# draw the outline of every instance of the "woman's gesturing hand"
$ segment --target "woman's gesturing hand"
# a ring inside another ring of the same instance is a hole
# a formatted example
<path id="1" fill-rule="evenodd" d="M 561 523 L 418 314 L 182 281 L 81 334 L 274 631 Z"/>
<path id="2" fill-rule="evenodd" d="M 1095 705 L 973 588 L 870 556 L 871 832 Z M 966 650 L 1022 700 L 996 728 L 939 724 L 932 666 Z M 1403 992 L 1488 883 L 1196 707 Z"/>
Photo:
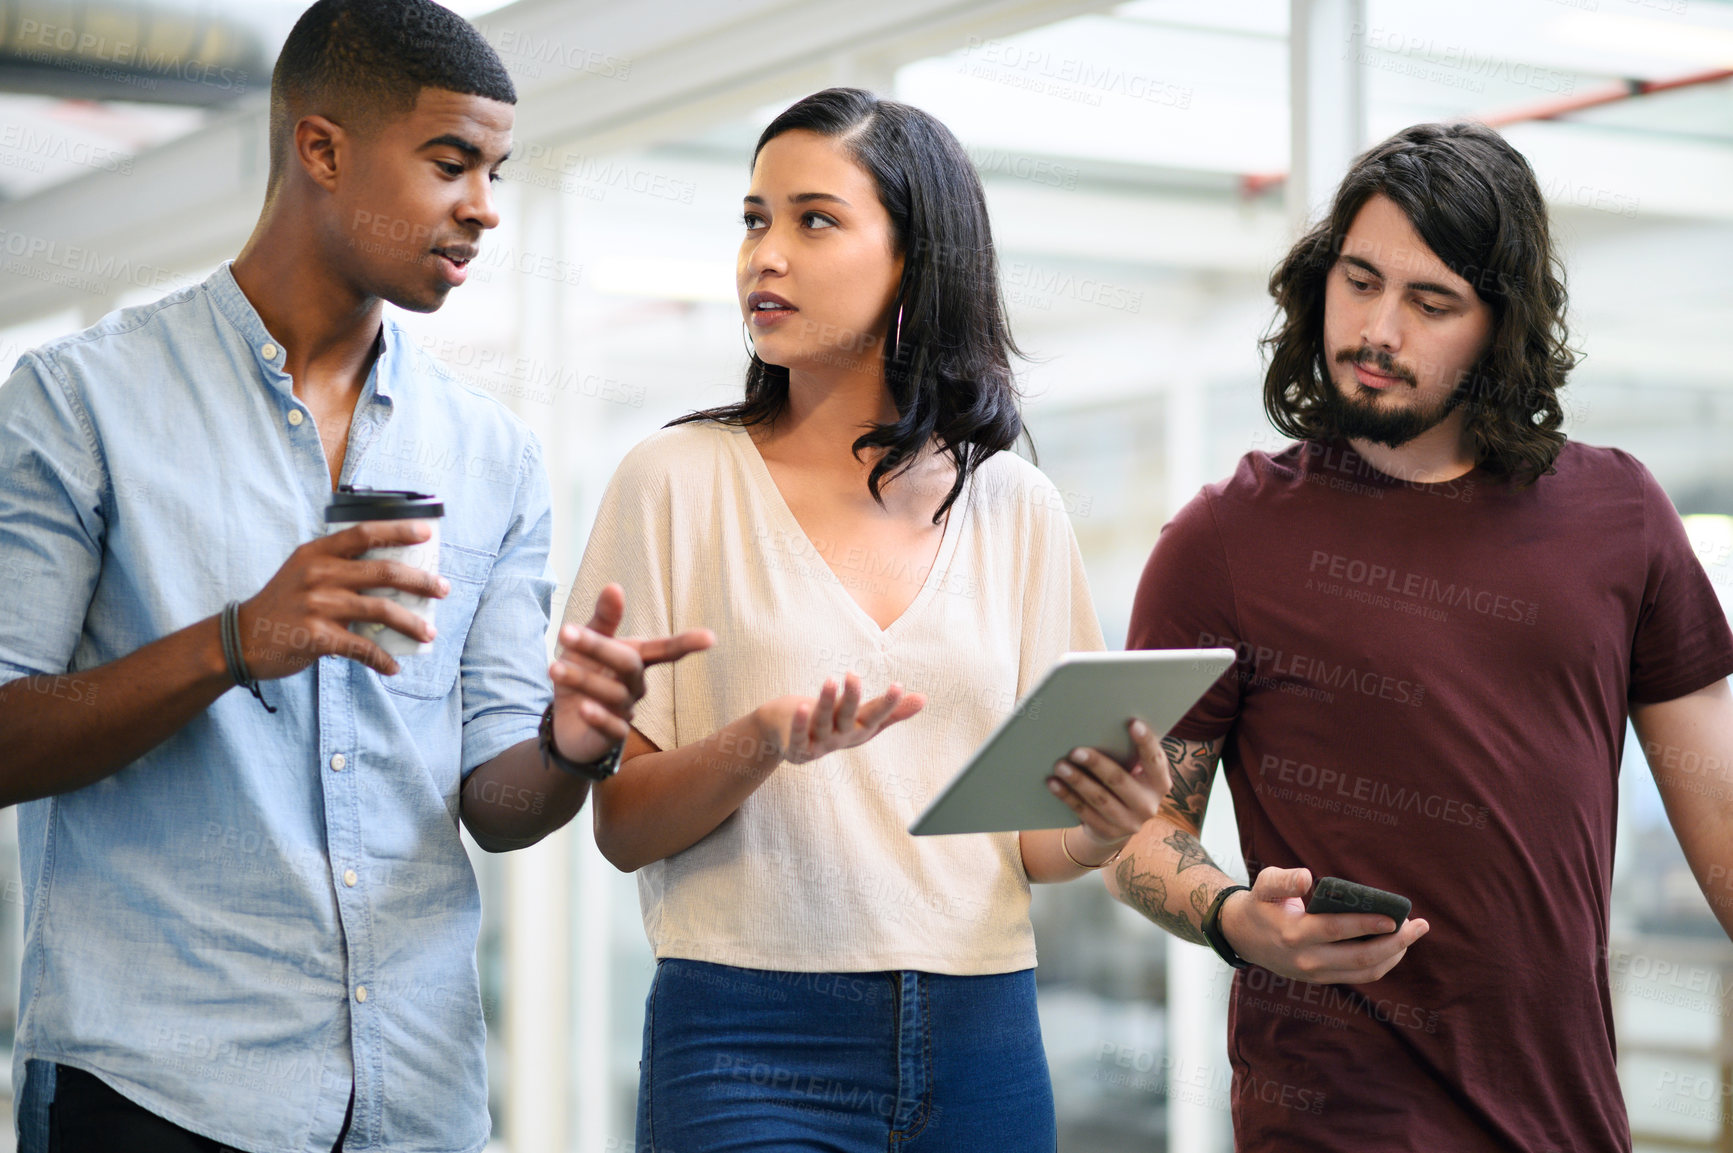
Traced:
<path id="1" fill-rule="evenodd" d="M 1055 765 L 1054 775 L 1047 779 L 1049 788 L 1079 815 L 1084 832 L 1071 834 L 1072 849 L 1082 860 L 1092 863 L 1110 858 L 1155 814 L 1171 789 L 1171 769 L 1156 735 L 1140 719 L 1127 722 L 1138 755 L 1128 767 L 1099 749 L 1079 749 Z"/>
<path id="2" fill-rule="evenodd" d="M 781 750 L 783 760 L 798 764 L 811 761 L 835 751 L 860 746 L 890 726 L 918 714 L 926 701 L 921 694 L 905 692 L 901 686 L 893 682 L 881 696 L 862 703 L 860 678 L 852 672 L 845 676 L 840 692 L 834 678 L 827 678 L 816 698 L 793 695 L 778 698 L 758 708 L 756 715 L 766 742 Z"/>

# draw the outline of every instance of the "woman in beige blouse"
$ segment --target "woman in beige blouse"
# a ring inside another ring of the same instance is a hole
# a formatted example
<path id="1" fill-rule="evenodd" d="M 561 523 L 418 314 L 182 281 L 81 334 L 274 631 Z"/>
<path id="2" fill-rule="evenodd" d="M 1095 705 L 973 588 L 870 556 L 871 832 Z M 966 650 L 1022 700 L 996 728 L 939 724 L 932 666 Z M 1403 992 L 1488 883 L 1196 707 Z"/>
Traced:
<path id="1" fill-rule="evenodd" d="M 1056 1145 L 1052 1098 L 1035 1009 L 1029 883 L 1070 880 L 1109 862 L 1167 791 L 1167 768 L 1149 734 L 1137 733 L 1150 767 L 1096 778 L 1064 765 L 1049 786 L 1094 798 L 1081 825 L 1062 831 L 912 838 L 905 828 L 1060 654 L 1103 646 L 1072 530 L 1042 473 L 1008 450 L 1023 431 L 983 194 L 965 152 L 930 115 L 856 89 L 831 89 L 798 102 L 764 130 L 755 153 L 737 275 L 751 357 L 743 403 L 687 417 L 638 445 L 620 466 L 602 504 L 567 614 L 584 611 L 608 581 L 633 589 L 623 632 L 655 636 L 708 626 L 718 639 L 709 655 L 652 669 L 617 776 L 595 787 L 596 841 L 611 862 L 638 875 L 645 925 L 659 962 L 645 1017 L 638 1150 L 1044 1150 Z"/>

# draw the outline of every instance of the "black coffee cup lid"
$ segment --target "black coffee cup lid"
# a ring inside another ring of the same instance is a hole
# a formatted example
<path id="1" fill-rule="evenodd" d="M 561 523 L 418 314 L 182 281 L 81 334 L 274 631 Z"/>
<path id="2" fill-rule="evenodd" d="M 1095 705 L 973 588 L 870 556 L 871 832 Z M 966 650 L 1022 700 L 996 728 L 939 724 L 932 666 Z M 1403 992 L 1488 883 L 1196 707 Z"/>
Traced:
<path id="1" fill-rule="evenodd" d="M 444 516 L 444 506 L 435 495 L 405 490 L 387 490 L 343 485 L 334 493 L 325 513 L 326 523 L 386 520 L 439 518 Z"/>

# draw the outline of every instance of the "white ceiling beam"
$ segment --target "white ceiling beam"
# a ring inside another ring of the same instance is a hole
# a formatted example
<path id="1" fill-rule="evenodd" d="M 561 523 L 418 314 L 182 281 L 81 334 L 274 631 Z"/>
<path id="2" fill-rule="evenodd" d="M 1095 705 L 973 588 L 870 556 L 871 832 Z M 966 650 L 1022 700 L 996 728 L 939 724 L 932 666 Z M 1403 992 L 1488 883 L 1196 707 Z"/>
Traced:
<path id="1" fill-rule="evenodd" d="M 704 0 L 641 0 L 628 5 L 599 5 L 578 0 L 524 0 L 476 20 L 520 85 L 515 136 L 519 149 L 612 152 L 691 134 L 754 108 L 854 77 L 884 77 L 902 62 L 966 47 L 970 37 L 993 38 L 1112 6 L 1101 0 L 877 0 L 811 0 L 793 8 L 763 0 L 718 5 Z M 136 156 L 127 172 L 95 172 L 0 207 L 0 327 L 72 307 L 95 313 L 131 289 L 174 288 L 181 276 L 235 253 L 250 232 L 261 204 L 268 161 L 263 93 L 197 131 Z"/>
<path id="2" fill-rule="evenodd" d="M 520 83 L 519 132 L 528 140 L 589 151 L 612 150 L 685 135 L 767 103 L 788 99 L 848 79 L 851 74 L 885 76 L 903 63 L 968 47 L 971 38 L 999 37 L 1113 7 L 1102 0 L 882 0 L 869 4 L 832 0 L 790 6 L 770 0 L 694 6 L 676 34 L 637 5 L 612 7 L 589 18 L 579 40 L 563 29 L 564 0 L 525 0 L 479 22 Z M 630 65 L 624 78 L 619 63 Z"/>

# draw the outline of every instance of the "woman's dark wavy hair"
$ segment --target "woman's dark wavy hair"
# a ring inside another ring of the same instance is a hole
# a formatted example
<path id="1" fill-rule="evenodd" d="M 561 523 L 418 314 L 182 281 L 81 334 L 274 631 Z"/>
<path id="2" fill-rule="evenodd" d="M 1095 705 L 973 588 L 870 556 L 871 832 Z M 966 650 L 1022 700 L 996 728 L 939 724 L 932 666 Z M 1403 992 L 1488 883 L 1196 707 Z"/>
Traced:
<path id="1" fill-rule="evenodd" d="M 1531 167 L 1498 133 L 1476 122 L 1412 125 L 1358 157 L 1337 192 L 1327 219 L 1302 238 L 1276 268 L 1268 284 L 1279 314 L 1262 343 L 1270 356 L 1264 382 L 1264 408 L 1278 430 L 1297 439 L 1328 440 L 1337 435 L 1330 414 L 1329 351 L 1324 345 L 1325 286 L 1355 215 L 1373 195 L 1385 195 L 1401 209 L 1429 248 L 1491 305 L 1495 327 L 1489 350 L 1456 392 L 1480 466 L 1523 485 L 1551 472 L 1566 439 L 1558 393 L 1578 358 L 1568 345 L 1563 267 L 1553 251 L 1544 203 Z"/>
<path id="2" fill-rule="evenodd" d="M 831 88 L 803 98 L 775 118 L 760 135 L 752 159 L 775 137 L 798 128 L 839 140 L 875 183 L 879 199 L 891 218 L 896 248 L 905 261 L 891 312 L 902 310 L 895 341 L 883 341 L 884 378 L 899 415 L 894 423 L 875 424 L 852 444 L 857 457 L 868 449 L 883 449 L 868 477 L 869 490 L 880 503 L 882 485 L 918 461 L 922 449 L 934 442 L 954 461 L 958 475 L 932 520 L 939 523 L 975 469 L 997 452 L 1012 447 L 1024 431 L 1010 358 L 1021 354 L 1009 333 L 982 185 L 966 152 L 945 125 L 919 109 L 854 88 Z M 710 420 L 745 427 L 774 423 L 788 404 L 789 372 L 753 356 L 746 374 L 744 399 L 738 403 L 693 413 L 671 424 Z"/>

